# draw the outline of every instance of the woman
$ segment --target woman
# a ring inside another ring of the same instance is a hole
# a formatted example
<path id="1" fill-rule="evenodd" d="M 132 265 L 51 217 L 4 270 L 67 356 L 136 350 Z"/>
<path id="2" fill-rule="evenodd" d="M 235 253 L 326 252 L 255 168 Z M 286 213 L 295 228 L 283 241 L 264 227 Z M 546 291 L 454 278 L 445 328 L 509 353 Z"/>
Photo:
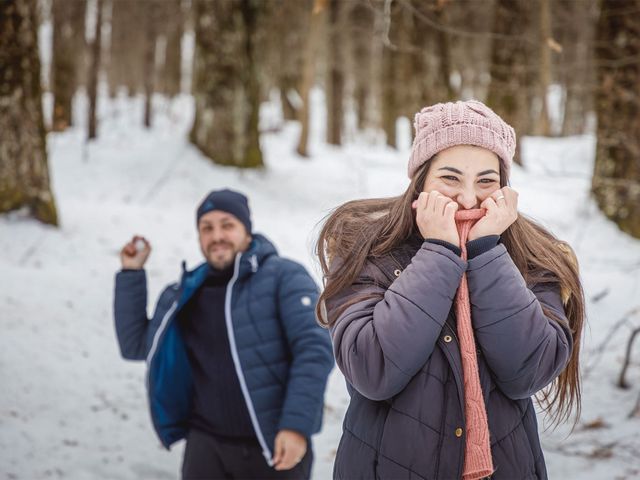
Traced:
<path id="1" fill-rule="evenodd" d="M 326 283 L 318 305 L 318 316 L 331 330 L 336 360 L 347 381 L 351 398 L 334 467 L 335 479 L 547 479 L 532 398 L 536 394 L 541 405 L 557 423 L 579 413 L 580 395 L 578 367 L 579 347 L 584 315 L 584 300 L 573 251 L 545 229 L 517 212 L 517 193 L 507 185 L 515 148 L 515 132 L 499 116 L 478 101 L 437 104 L 416 114 L 416 133 L 408 168 L 411 183 L 404 194 L 394 198 L 351 201 L 332 212 L 319 235 L 318 252 Z"/>

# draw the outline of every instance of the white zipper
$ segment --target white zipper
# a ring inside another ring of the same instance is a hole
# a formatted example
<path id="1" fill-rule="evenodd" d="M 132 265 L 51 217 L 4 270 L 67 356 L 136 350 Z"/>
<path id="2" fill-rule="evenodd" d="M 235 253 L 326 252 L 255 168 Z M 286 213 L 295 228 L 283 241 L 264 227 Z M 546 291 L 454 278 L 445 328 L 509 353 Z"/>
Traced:
<path id="1" fill-rule="evenodd" d="M 147 365 L 150 366 L 150 362 L 154 355 L 158 345 L 159 339 L 167 324 L 169 319 L 177 307 L 179 301 L 175 300 L 172 305 L 163 318 L 161 324 L 155 334 L 153 339 L 152 346 L 147 356 L 146 361 Z M 146 383 L 148 389 L 149 387 L 149 376 L 150 368 L 147 368 L 147 374 Z"/>
<path id="2" fill-rule="evenodd" d="M 239 359 L 237 351 L 231 318 L 231 300 L 232 290 L 239 273 L 239 265 L 242 253 L 238 253 L 236 256 L 233 276 L 227 286 L 225 297 L 225 319 L 230 349 L 236 372 L 245 401 L 257 438 L 262 448 L 263 455 L 269 466 L 273 466 L 272 456 L 263 435 L 259 425 L 253 404 L 251 400 Z"/>

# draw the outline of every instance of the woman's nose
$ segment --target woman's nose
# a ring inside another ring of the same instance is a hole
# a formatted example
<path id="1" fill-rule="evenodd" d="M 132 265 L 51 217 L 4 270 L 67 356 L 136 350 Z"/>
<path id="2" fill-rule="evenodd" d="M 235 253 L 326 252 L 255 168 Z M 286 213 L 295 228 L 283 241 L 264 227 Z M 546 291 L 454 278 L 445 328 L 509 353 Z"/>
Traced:
<path id="1" fill-rule="evenodd" d="M 464 191 L 460 192 L 456 199 L 457 203 L 464 209 L 471 209 L 476 208 L 479 203 L 474 191 Z"/>

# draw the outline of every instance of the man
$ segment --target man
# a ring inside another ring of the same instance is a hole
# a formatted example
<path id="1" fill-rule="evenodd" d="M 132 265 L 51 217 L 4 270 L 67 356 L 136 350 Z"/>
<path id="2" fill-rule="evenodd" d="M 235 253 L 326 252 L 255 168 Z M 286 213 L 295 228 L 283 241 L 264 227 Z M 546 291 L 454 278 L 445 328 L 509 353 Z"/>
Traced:
<path id="1" fill-rule="evenodd" d="M 162 444 L 167 448 L 182 437 L 187 439 L 182 470 L 184 479 L 237 478 L 284 479 L 309 478 L 313 456 L 309 437 L 320 429 L 326 380 L 334 364 L 329 334 L 316 323 L 314 309 L 318 293 L 315 284 L 302 265 L 279 257 L 274 247 L 263 235 L 253 234 L 247 198 L 240 193 L 226 189 L 211 192 L 198 207 L 196 217 L 200 247 L 206 261 L 193 271 L 184 271 L 180 282 L 167 287 L 159 298 L 153 317 L 149 320 L 146 315 L 147 292 L 144 265 L 151 251 L 151 245 L 142 237 L 134 237 L 121 251 L 122 271 L 116 275 L 115 296 L 115 325 L 123 358 L 148 361 L 147 384 L 152 421 Z"/>

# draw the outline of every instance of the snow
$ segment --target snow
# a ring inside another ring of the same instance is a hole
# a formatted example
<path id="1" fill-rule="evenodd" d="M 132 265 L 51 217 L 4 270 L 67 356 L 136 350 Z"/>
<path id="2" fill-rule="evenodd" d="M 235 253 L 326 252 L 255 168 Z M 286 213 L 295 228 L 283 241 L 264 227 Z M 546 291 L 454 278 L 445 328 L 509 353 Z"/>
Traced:
<path id="1" fill-rule="evenodd" d="M 143 99 L 100 97 L 99 140 L 88 145 L 85 141 L 86 100 L 80 93 L 74 102 L 79 126 L 64 133 L 48 135 L 51 178 L 61 223 L 60 228 L 44 226 L 17 212 L 0 217 L 0 329 L 0 377 L 0 474 L 11 479 L 67 478 L 78 479 L 170 479 L 179 476 L 183 444 L 164 452 L 151 428 L 144 388 L 144 365 L 120 359 L 112 321 L 113 276 L 119 267 L 118 250 L 134 234 L 143 234 L 154 248 L 147 267 L 150 309 L 163 286 L 177 278 L 182 258 L 192 267 L 201 260 L 195 229 L 195 207 L 209 190 L 228 186 L 249 194 L 255 229 L 271 238 L 283 255 L 301 262 L 321 281 L 313 249 L 320 222 L 332 208 L 349 199 L 398 195 L 407 185 L 410 121 L 398 121 L 400 151 L 387 148 L 377 133 L 351 134 L 347 145 L 339 149 L 325 144 L 322 92 L 315 91 L 309 160 L 294 154 L 299 128 L 296 123 L 283 123 L 276 102 L 266 103 L 261 113 L 262 143 L 267 168 L 263 171 L 241 171 L 214 165 L 186 140 L 194 111 L 191 97 L 183 94 L 172 101 L 155 96 L 153 129 L 142 128 Z M 527 171 L 515 166 L 511 185 L 520 192 L 520 208 L 572 244 L 580 260 L 589 316 L 583 347 L 584 384 L 582 421 L 570 436 L 567 426 L 541 433 L 551 478 L 583 479 L 632 478 L 640 476 L 640 418 L 627 418 L 640 390 L 638 352 L 628 377 L 634 387 L 626 392 L 615 387 L 630 327 L 640 323 L 640 316 L 627 313 L 640 304 L 640 242 L 622 233 L 598 211 L 588 192 L 596 140 L 590 136 L 559 139 L 525 138 L 523 148 Z M 327 392 L 324 428 L 314 440 L 316 458 L 313 479 L 329 479 L 348 400 L 342 375 L 334 369 Z M 586 424 L 601 419 L 603 428 L 585 428 Z M 620 327 L 608 338 L 611 328 L 618 323 Z"/>

